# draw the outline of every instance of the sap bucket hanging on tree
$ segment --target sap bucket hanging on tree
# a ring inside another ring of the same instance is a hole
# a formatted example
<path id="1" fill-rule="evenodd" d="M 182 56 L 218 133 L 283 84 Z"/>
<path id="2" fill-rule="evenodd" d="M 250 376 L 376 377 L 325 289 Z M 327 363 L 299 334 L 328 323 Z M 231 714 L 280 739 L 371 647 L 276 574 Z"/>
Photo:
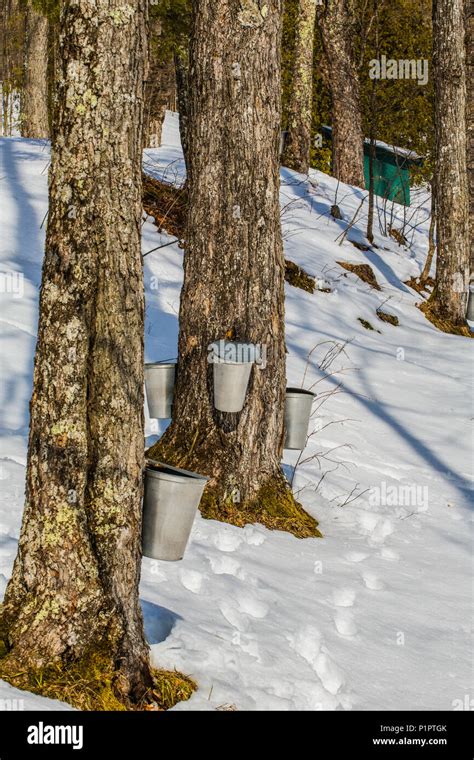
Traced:
<path id="1" fill-rule="evenodd" d="M 467 313 L 466 319 L 470 322 L 474 322 L 474 282 L 470 283 L 468 298 Z"/>
<path id="2" fill-rule="evenodd" d="M 285 400 L 285 436 L 284 449 L 304 450 L 306 444 L 310 417 L 313 400 L 316 394 L 306 390 L 295 388 L 287 388 Z"/>
<path id="3" fill-rule="evenodd" d="M 215 408 L 222 412 L 235 413 L 240 412 L 244 406 L 252 365 L 259 357 L 258 347 L 254 344 L 240 343 L 222 340 L 213 344 L 209 347 L 211 352 L 209 360 L 213 363 L 214 401 Z"/>
<path id="4" fill-rule="evenodd" d="M 170 466 L 162 463 L 149 461 L 146 466 L 143 511 L 142 534 L 142 554 L 152 559 L 174 561 L 182 559 L 185 551 L 198 506 L 208 478 L 199 474 Z"/>
<path id="5" fill-rule="evenodd" d="M 175 379 L 176 363 L 161 363 L 157 363 L 145 364 L 145 383 L 148 407 L 150 417 L 156 419 L 164 419 L 171 418 Z"/>

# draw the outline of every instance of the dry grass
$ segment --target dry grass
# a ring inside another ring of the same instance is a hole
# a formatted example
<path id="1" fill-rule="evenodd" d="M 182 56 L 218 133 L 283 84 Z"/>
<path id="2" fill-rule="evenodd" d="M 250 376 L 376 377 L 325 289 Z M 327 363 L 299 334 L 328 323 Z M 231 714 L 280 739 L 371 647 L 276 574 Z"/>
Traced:
<path id="1" fill-rule="evenodd" d="M 165 231 L 181 240 L 185 234 L 187 207 L 187 191 L 185 187 L 179 188 L 161 182 L 143 173 L 143 206 L 147 214 L 154 217 L 156 225 L 160 231 Z"/>
<path id="2" fill-rule="evenodd" d="M 394 326 L 398 326 L 399 324 L 399 320 L 397 316 L 384 312 L 380 309 L 379 308 L 376 312 L 376 313 L 379 319 L 384 322 L 391 324 Z"/>
<path id="3" fill-rule="evenodd" d="M 337 263 L 345 269 L 355 274 L 364 282 L 368 284 L 372 288 L 380 291 L 381 289 L 377 281 L 374 273 L 369 264 L 355 264 L 347 262 L 339 261 Z"/>
<path id="4" fill-rule="evenodd" d="M 292 285 L 310 293 L 314 293 L 315 287 L 315 279 L 306 273 L 305 270 L 289 260 L 285 259 L 285 280 Z"/>
<path id="5" fill-rule="evenodd" d="M 362 325 L 364 328 L 370 331 L 375 331 L 375 329 L 369 321 L 364 319 L 364 318 L 359 317 L 358 320 Z"/>
<path id="6" fill-rule="evenodd" d="M 438 316 L 434 310 L 432 302 L 429 300 L 417 305 L 418 307 L 424 314 L 427 319 L 438 329 L 446 333 L 470 338 L 474 338 L 474 334 L 470 329 L 467 323 L 463 325 L 456 324 L 448 319 L 443 319 Z"/>
<path id="7" fill-rule="evenodd" d="M 413 277 L 409 280 L 404 283 L 409 287 L 413 289 L 421 295 L 426 297 L 429 296 L 435 284 L 434 278 L 428 277 L 424 284 L 417 278 Z"/>
<path id="8" fill-rule="evenodd" d="M 22 670 L 5 655 L 0 661 L 0 678 L 18 688 L 50 699 L 62 701 L 81 711 L 138 711 L 145 710 L 166 711 L 181 701 L 188 700 L 196 688 L 196 684 L 188 677 L 176 671 L 152 670 L 154 684 L 140 704 L 133 704 L 122 698 L 116 686 L 118 675 L 106 650 L 103 647 L 85 656 L 81 661 L 74 661 L 68 664 L 58 663 L 40 670 Z"/>

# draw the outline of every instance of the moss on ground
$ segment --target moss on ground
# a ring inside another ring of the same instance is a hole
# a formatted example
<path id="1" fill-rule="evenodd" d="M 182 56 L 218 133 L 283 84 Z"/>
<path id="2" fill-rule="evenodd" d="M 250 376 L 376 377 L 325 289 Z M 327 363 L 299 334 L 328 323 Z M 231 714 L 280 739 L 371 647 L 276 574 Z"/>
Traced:
<path id="1" fill-rule="evenodd" d="M 242 503 L 222 494 L 210 483 L 206 487 L 199 506 L 200 512 L 204 518 L 228 523 L 240 527 L 250 524 L 260 524 L 271 530 L 279 530 L 287 532 L 299 538 L 314 537 L 321 537 L 317 520 L 308 514 L 295 499 L 290 486 L 282 473 L 280 477 L 273 478 L 267 485 L 263 487 L 254 499 Z M 147 459 L 166 463 L 173 466 L 196 469 L 203 474 L 212 475 L 193 458 L 193 453 L 190 449 L 187 454 L 182 451 L 178 453 L 171 443 L 166 444 L 166 434 L 163 440 L 157 441 L 146 453 Z"/>
<path id="2" fill-rule="evenodd" d="M 6 630 L 2 629 L 4 647 L 0 652 L 0 678 L 15 687 L 47 698 L 62 701 L 81 711 L 168 710 L 180 701 L 188 700 L 196 688 L 196 684 L 188 677 L 178 672 L 152 669 L 153 686 L 140 703 L 135 704 L 124 698 L 117 687 L 117 683 L 120 677 L 104 643 L 86 653 L 82 659 L 65 663 L 59 662 L 40 669 L 22 669 L 16 659 L 9 656 L 5 642 L 7 638 Z"/>
<path id="3" fill-rule="evenodd" d="M 262 488 L 255 498 L 242 504 L 229 499 L 223 503 L 208 486 L 201 500 L 200 510 L 203 517 L 228 523 L 238 527 L 243 527 L 248 524 L 260 524 L 270 530 L 278 530 L 290 533 L 298 538 L 322 537 L 322 533 L 318 529 L 318 521 L 307 513 L 295 499 L 289 485 L 282 476 L 281 483 L 276 479 Z"/>
<path id="4" fill-rule="evenodd" d="M 289 260 L 285 259 L 285 280 L 293 286 L 306 291 L 310 293 L 314 293 L 315 287 L 315 279 L 306 273 L 305 270 Z"/>
<path id="5" fill-rule="evenodd" d="M 361 323 L 364 328 L 370 331 L 375 331 L 375 329 L 370 322 L 364 319 L 365 318 L 358 317 L 358 321 Z"/>
<path id="6" fill-rule="evenodd" d="M 446 333 L 470 338 L 474 338 L 474 334 L 470 329 L 467 323 L 461 325 L 453 323 L 452 320 L 440 318 L 434 309 L 431 299 L 418 305 L 418 307 L 424 314 L 427 319 L 438 329 Z"/>

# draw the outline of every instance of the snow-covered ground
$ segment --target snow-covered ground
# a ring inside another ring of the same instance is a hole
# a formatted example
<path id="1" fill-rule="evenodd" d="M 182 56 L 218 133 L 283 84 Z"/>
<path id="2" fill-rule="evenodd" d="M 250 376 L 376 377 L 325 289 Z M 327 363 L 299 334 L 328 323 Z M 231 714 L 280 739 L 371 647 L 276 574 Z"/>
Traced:
<path id="1" fill-rule="evenodd" d="M 197 517 L 185 559 L 177 564 L 144 559 L 141 595 L 154 664 L 181 670 L 195 677 L 200 687 L 190 700 L 174 709 L 215 709 L 229 704 L 240 710 L 454 709 L 472 692 L 470 655 L 472 467 L 472 342 L 437 331 L 414 306 L 420 297 L 403 283 L 421 270 L 427 248 L 428 200 L 421 192 L 409 211 L 409 251 L 377 233 L 375 252 L 361 252 L 347 240 L 335 242 L 367 193 L 337 183 L 319 172 L 311 172 L 310 181 L 283 168 L 281 193 L 286 256 L 329 285 L 332 292 L 307 293 L 286 285 L 288 384 L 297 385 L 314 386 L 324 401 L 312 419 L 313 435 L 295 474 L 294 487 L 306 509 L 318 518 L 325 538 L 300 540 L 256 525 L 241 529 Z M 0 365 L 2 418 L 0 424 L 0 601 L 13 566 L 21 518 L 30 397 L 47 195 L 48 146 L 40 141 L 4 137 L 1 141 L 0 198 L 1 238 Z M 175 244 L 144 258 L 147 293 L 146 356 L 148 361 L 176 357 L 178 303 L 182 274 L 182 251 Z M 176 182 L 183 172 L 176 117 L 168 113 L 162 148 L 145 152 L 145 167 L 149 172 Z M 14 690 L 0 681 L 0 708 L 11 706 L 10 699 L 23 699 L 24 709 L 55 709 L 59 704 Z M 337 260 L 371 264 L 382 289 L 379 293 L 336 264 Z M 169 240 L 148 221 L 143 225 L 143 252 Z M 317 366 L 334 341 L 348 344 L 329 369 L 329 378 Z M 365 203 L 348 238 L 362 241 L 366 210 Z M 378 320 L 375 310 L 380 306 L 399 318 L 399 327 Z M 148 443 L 165 428 L 161 422 L 147 420 Z M 344 222 L 328 216 L 336 191 Z M 297 453 L 285 452 L 285 469 L 291 478 Z M 368 320 L 376 330 L 368 332 L 357 319 Z"/>

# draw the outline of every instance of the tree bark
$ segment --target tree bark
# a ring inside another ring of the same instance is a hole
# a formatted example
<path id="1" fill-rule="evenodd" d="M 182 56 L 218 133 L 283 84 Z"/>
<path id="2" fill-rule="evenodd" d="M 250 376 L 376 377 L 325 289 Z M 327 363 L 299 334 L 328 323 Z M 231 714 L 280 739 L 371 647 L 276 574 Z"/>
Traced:
<path id="1" fill-rule="evenodd" d="M 350 7 L 347 0 L 325 0 L 324 7 L 318 7 L 317 12 L 324 52 L 329 66 L 332 103 L 332 174 L 342 182 L 361 187 L 365 187 L 364 174 L 363 137 L 358 73 L 352 45 L 354 30 Z"/>
<path id="2" fill-rule="evenodd" d="M 470 257 L 470 279 L 474 282 L 474 0 L 466 0 L 466 49 L 467 71 L 467 160 L 469 191 L 469 235 Z"/>
<path id="3" fill-rule="evenodd" d="M 161 30 L 161 23 L 158 18 L 150 19 L 150 60 L 145 90 L 144 129 L 144 147 L 157 147 L 161 146 L 162 128 L 167 108 L 171 107 L 176 87 L 175 80 L 175 70 L 173 58 L 166 60 L 160 60 L 157 49 Z"/>
<path id="4" fill-rule="evenodd" d="M 41 291 L 39 325 L 31 406 L 25 506 L 18 552 L 5 596 L 0 626 L 7 635 L 8 654 L 0 663 L 0 677 L 12 676 L 20 670 L 39 670 L 52 663 L 69 664 L 86 660 L 94 651 L 103 650 L 115 668 L 114 686 L 123 699 L 139 700 L 152 682 L 138 596 L 144 432 L 143 421 L 143 333 L 144 301 L 140 242 L 141 200 L 141 156 L 146 0 L 131 0 L 126 6 L 114 0 L 66 0 L 62 7 L 57 118 L 53 139 L 49 195 L 50 204 Z"/>
<path id="5" fill-rule="evenodd" d="M 181 144 L 186 168 L 186 173 L 188 172 L 189 138 L 189 63 L 185 56 L 180 53 L 176 53 L 174 58 L 176 82 L 177 104 L 179 115 L 179 123 Z"/>
<path id="6" fill-rule="evenodd" d="M 430 275 L 431 267 L 436 249 L 435 232 L 436 234 L 436 202 L 435 185 L 434 180 L 431 183 L 431 214 L 428 241 L 429 239 L 429 244 L 427 256 L 422 273 L 421 273 L 419 282 L 422 288 L 424 288 Z"/>
<path id="7" fill-rule="evenodd" d="M 35 10 L 30 2 L 26 10 L 25 59 L 25 75 L 22 116 L 22 136 L 32 138 L 49 138 L 48 105 L 48 21 L 47 17 Z"/>
<path id="8" fill-rule="evenodd" d="M 435 173 L 437 213 L 437 253 L 436 284 L 428 305 L 431 314 L 439 320 L 449 321 L 453 326 L 464 326 L 465 322 L 469 277 L 469 210 L 467 177 L 466 100 L 466 64 L 464 38 L 464 0 L 435 0 L 433 7 L 433 55 L 435 79 L 435 128 L 436 150 Z"/>
<path id="9" fill-rule="evenodd" d="M 190 64 L 189 111 L 189 213 L 179 320 L 179 360 L 172 423 L 161 440 L 148 453 L 153 456 L 212 476 L 200 506 L 204 515 L 241 524 L 250 505 L 260 517 L 273 509 L 276 519 L 306 519 L 314 536 L 316 523 L 294 501 L 280 468 L 283 440 L 285 384 L 284 295 L 284 263 L 281 234 L 279 198 L 280 67 L 281 0 L 271 0 L 262 6 L 251 0 L 194 0 Z M 213 404 L 213 375 L 208 346 L 226 336 L 238 341 L 260 344 L 267 352 L 266 368 L 253 368 L 245 406 L 237 415 L 216 411 Z"/>
<path id="10" fill-rule="evenodd" d="M 288 111 L 288 120 L 286 141 L 282 159 L 282 164 L 298 172 L 307 173 L 310 165 L 312 114 L 313 55 L 316 8 L 316 0 L 300 0 L 296 31 L 295 52 L 292 86 Z"/>
<path id="11" fill-rule="evenodd" d="M 19 125 L 16 116 L 21 107 L 21 91 L 23 83 L 23 57 L 25 33 L 25 15 L 24 8 L 20 0 L 5 0 L 2 15 L 2 101 L 3 114 L 2 133 L 6 135 L 12 135 Z"/>

